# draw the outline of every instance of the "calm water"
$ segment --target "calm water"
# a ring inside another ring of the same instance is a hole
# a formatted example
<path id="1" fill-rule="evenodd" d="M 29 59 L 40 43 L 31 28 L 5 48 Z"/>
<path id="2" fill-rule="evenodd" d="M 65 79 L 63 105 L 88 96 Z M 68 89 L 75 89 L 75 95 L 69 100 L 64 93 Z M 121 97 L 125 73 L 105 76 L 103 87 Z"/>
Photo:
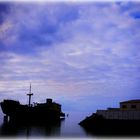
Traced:
<path id="1" fill-rule="evenodd" d="M 3 114 L 1 110 L 0 108 L 0 136 L 3 137 L 7 136 L 12 137 L 33 137 L 31 138 L 38 137 L 42 137 L 40 138 L 47 137 L 82 137 L 92 137 L 88 134 L 86 134 L 86 133 L 82 127 L 77 124 L 86 116 L 87 116 L 87 113 L 81 113 L 73 112 L 69 112 L 69 116 L 64 119 L 66 120 L 63 120 L 59 123 L 55 125 L 51 126 L 45 126 L 47 125 L 42 126 L 38 125 L 28 126 L 29 127 L 25 126 L 12 126 L 8 127 L 3 124 Z"/>

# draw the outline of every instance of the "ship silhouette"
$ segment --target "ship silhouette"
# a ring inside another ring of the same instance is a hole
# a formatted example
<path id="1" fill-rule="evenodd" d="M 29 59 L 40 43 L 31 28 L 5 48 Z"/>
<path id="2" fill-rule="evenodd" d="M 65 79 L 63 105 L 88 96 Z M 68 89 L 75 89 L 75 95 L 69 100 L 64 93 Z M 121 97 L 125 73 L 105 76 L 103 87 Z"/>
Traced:
<path id="1" fill-rule="evenodd" d="M 23 105 L 18 101 L 13 100 L 5 99 L 0 103 L 2 110 L 5 115 L 4 117 L 4 121 L 26 122 L 30 123 L 35 122 L 45 122 L 56 121 L 60 120 L 60 119 L 65 117 L 65 112 L 64 114 L 61 110 L 61 105 L 57 103 L 53 102 L 51 98 L 46 99 L 46 102 L 44 103 L 37 103 L 31 104 L 31 96 L 33 96 L 33 93 L 31 91 L 31 83 L 30 85 L 30 89 L 28 94 L 27 94 L 29 97 L 29 101 L 28 105 Z"/>

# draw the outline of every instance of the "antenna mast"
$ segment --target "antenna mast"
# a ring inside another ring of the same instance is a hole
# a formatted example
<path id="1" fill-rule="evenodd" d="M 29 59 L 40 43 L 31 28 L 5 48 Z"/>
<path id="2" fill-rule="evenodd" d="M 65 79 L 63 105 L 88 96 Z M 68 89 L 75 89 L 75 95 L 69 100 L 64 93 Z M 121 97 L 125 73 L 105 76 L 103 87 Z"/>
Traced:
<path id="1" fill-rule="evenodd" d="M 31 104 L 31 95 L 32 97 L 33 93 L 31 93 L 31 82 L 30 85 L 29 94 L 26 95 L 29 96 L 29 104 L 28 104 L 30 108 Z"/>

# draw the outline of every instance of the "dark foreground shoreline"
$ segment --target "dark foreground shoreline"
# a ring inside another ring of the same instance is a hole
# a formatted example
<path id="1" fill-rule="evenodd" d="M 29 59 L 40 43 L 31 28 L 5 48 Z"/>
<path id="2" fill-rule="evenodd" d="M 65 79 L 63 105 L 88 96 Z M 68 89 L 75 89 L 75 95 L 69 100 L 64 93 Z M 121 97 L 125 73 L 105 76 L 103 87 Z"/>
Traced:
<path id="1" fill-rule="evenodd" d="M 86 132 L 94 135 L 101 136 L 113 136 L 117 137 L 116 136 L 120 137 L 124 136 L 127 137 L 125 136 L 134 137 L 140 137 L 140 120 L 126 120 L 104 119 L 102 116 L 94 114 L 92 115 L 88 117 L 87 117 L 78 124 L 80 125 L 84 128 Z"/>

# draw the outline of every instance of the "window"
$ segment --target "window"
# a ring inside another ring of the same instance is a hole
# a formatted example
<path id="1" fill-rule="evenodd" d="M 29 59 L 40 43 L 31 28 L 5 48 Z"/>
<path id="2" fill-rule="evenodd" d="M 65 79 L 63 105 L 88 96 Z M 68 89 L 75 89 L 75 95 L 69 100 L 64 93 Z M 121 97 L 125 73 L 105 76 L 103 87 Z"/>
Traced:
<path id="1" fill-rule="evenodd" d="M 126 105 L 122 105 L 122 108 L 127 108 L 127 106 Z"/>
<path id="2" fill-rule="evenodd" d="M 131 108 L 135 109 L 136 107 L 136 105 L 131 105 Z"/>

